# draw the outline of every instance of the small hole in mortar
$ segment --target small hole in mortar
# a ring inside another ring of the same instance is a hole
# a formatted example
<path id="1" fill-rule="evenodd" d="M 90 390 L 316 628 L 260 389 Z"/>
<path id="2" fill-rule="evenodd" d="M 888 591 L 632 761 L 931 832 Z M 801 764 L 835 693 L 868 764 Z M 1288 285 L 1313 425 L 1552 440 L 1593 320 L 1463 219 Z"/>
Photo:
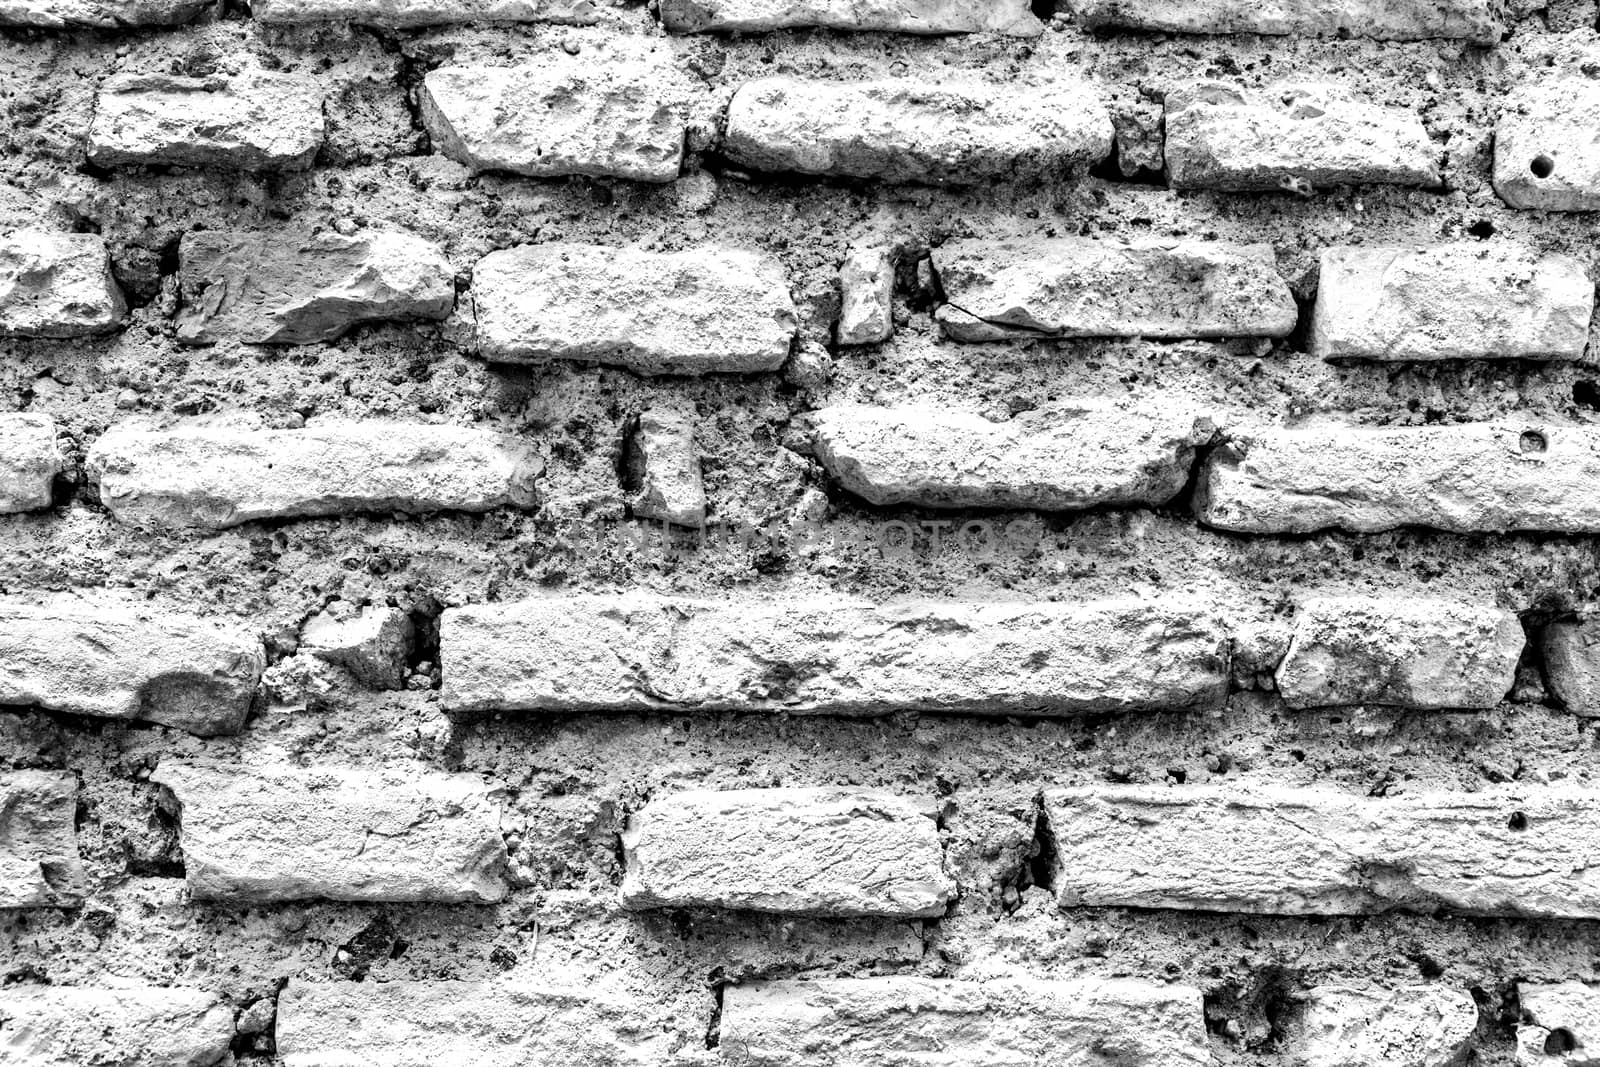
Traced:
<path id="1" fill-rule="evenodd" d="M 1550 177 L 1553 173 L 1555 168 L 1555 162 L 1551 157 L 1541 154 L 1533 159 L 1530 164 L 1530 170 L 1535 177 L 1542 179 Z"/>
<path id="2" fill-rule="evenodd" d="M 1544 1050 L 1547 1055 L 1559 1055 L 1575 1051 L 1578 1046 L 1578 1042 L 1570 1030 L 1563 1028 L 1556 1028 L 1549 1033 L 1545 1041 Z"/>
<path id="3" fill-rule="evenodd" d="M 1528 821 L 1525 813 L 1519 811 L 1511 813 L 1507 824 L 1510 829 L 1517 831 L 1521 831 L 1526 829 L 1528 825 Z"/>
<path id="4" fill-rule="evenodd" d="M 1548 443 L 1546 438 L 1542 433 L 1535 431 L 1526 431 L 1521 434 L 1519 443 L 1521 451 L 1525 453 L 1541 453 L 1547 451 Z"/>

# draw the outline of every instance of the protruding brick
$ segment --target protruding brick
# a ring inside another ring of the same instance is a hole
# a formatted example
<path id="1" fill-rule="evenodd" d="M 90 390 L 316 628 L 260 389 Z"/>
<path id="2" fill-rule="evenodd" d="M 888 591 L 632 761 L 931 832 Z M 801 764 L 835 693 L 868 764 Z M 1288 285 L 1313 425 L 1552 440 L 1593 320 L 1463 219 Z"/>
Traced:
<path id="1" fill-rule="evenodd" d="M 54 479 L 66 468 L 66 461 L 57 444 L 57 426 L 48 416 L 28 413 L 0 414 L 0 513 L 11 514 L 46 508 L 52 504 Z"/>
<path id="2" fill-rule="evenodd" d="M 257 22 L 283 24 L 340 21 L 397 29 L 460 23 L 499 22 L 546 22 L 572 24 L 589 24 L 598 21 L 597 0 L 255 0 L 251 7 L 251 15 Z"/>
<path id="3" fill-rule="evenodd" d="M 413 644 L 414 626 L 408 614 L 400 609 L 383 605 L 370 605 L 359 609 L 341 601 L 306 621 L 300 632 L 299 651 L 342 666 L 366 684 L 379 688 L 398 689 L 404 682 L 407 656 Z"/>
<path id="4" fill-rule="evenodd" d="M 1230 245 L 1190 241 L 1122 243 L 1085 238 L 1025 240 L 954 240 L 932 251 L 932 261 L 947 302 L 935 312 L 947 335 L 958 341 L 1092 337 L 1208 338 L 1288 336 L 1297 324 L 1297 308 L 1286 283 L 1277 272 L 1269 245 Z"/>
<path id="5" fill-rule="evenodd" d="M 193 899 L 243 903 L 320 899 L 378 902 L 493 902 L 504 898 L 506 850 L 500 827 L 501 803 L 478 776 L 408 768 L 344 768 L 320 764 L 311 769 L 252 763 L 234 765 L 182 763 L 165 759 L 149 777 L 172 791 L 180 807 L 180 836 L 187 884 Z"/>
<path id="6" fill-rule="evenodd" d="M 816 27 L 849 31 L 873 31 L 933 35 L 991 32 L 1017 36 L 1034 36 L 1042 32 L 1042 24 L 1031 14 L 1029 0 L 663 0 L 660 13 L 664 26 L 673 33 L 725 32 L 757 32 L 791 28 Z"/>
<path id="7" fill-rule="evenodd" d="M 112 276 L 106 245 L 100 236 L 33 229 L 16 231 L 0 240 L 0 337 L 75 338 L 107 333 L 120 327 L 127 310 L 122 293 Z"/>
<path id="8" fill-rule="evenodd" d="M 882 606 L 844 600 L 702 602 L 641 597 L 558 597 L 447 609 L 441 619 L 441 654 L 447 701 L 454 708 L 482 710 L 648 710 L 681 709 L 878 714 L 907 709 L 976 713 L 1053 714 L 1219 707 L 1227 693 L 1227 634 L 1211 609 L 1187 598 L 1060 603 L 922 603 Z"/>
<path id="9" fill-rule="evenodd" d="M 1193 466 L 1195 445 L 1210 440 L 1210 424 L 1176 406 L 1161 408 L 1085 400 L 1024 412 L 1003 423 L 935 405 L 881 408 L 850 404 L 813 412 L 815 453 L 829 474 L 847 490 L 875 505 L 913 504 L 932 507 L 1004 507 L 1065 511 L 1103 505 L 1166 504 L 1185 487 Z"/>
<path id="10" fill-rule="evenodd" d="M 266 658 L 260 639 L 244 627 L 162 609 L 150 604 L 106 596 L 60 596 L 36 604 L 12 597 L 0 601 L 0 705 L 25 706 L 105 718 L 142 720 L 177 727 L 202 736 L 237 733 L 248 714 Z"/>
<path id="11" fill-rule="evenodd" d="M 535 443 L 514 436 L 471 427 L 372 420 L 360 422 L 332 421 L 289 430 L 246 429 L 196 422 L 160 429 L 112 427 L 91 446 L 85 467 L 98 488 L 102 502 L 121 522 L 220 529 L 259 519 L 328 516 L 371 511 L 419 513 L 453 510 L 477 512 L 504 506 L 531 507 L 543 463 Z"/>
<path id="12" fill-rule="evenodd" d="M 859 345 L 881 343 L 892 335 L 894 326 L 892 311 L 895 276 L 895 256 L 890 248 L 881 245 L 851 248 L 840 269 L 841 311 L 836 333 L 837 343 L 841 345 Z"/>
<path id="13" fill-rule="evenodd" d="M 305 344 L 335 340 L 358 324 L 385 321 L 442 320 L 449 315 L 455 303 L 454 270 L 436 245 L 410 234 L 372 229 L 354 236 L 283 226 L 262 232 L 190 231 L 180 243 L 179 287 L 183 306 L 177 319 L 179 341 L 207 345 L 227 338 L 253 344 Z"/>
<path id="14" fill-rule="evenodd" d="M 87 28 L 114 30 L 130 27 L 179 25 L 191 21 L 214 5 L 214 0 L 0 0 L 0 25 L 52 30 Z"/>
<path id="15" fill-rule="evenodd" d="M 671 254 L 577 244 L 526 245 L 489 254 L 476 265 L 473 282 L 477 346 L 486 359 L 510 362 L 538 362 L 563 359 L 613 364 L 641 374 L 744 373 L 775 370 L 787 359 L 799 320 L 781 264 L 764 254 L 715 247 Z"/>
<path id="16" fill-rule="evenodd" d="M 706 518 L 706 499 L 703 485 L 700 457 L 696 447 L 693 419 L 686 413 L 662 407 L 648 410 L 641 414 L 631 432 L 627 456 L 629 484 L 636 488 L 628 500 L 634 517 L 696 528 L 704 526 Z"/>
<path id="17" fill-rule="evenodd" d="M 1295 708 L 1374 704 L 1421 709 L 1490 708 L 1498 705 L 1512 688 L 1516 667 L 1526 641 L 1517 615 L 1499 608 L 1435 598 L 1396 595 L 1392 597 L 1344 596 L 1308 597 L 1298 604 L 1290 646 L 1276 673 L 1276 685 L 1286 705 Z"/>
<path id="18" fill-rule="evenodd" d="M 1045 812 L 1056 845 L 1055 886 L 1062 906 L 1169 908 L 1271 914 L 1365 914 L 1394 910 L 1551 918 L 1600 918 L 1600 889 L 1586 873 L 1600 858 L 1600 794 L 1579 791 L 1492 789 L 1470 793 L 1413 793 L 1377 798 L 1320 787 L 1294 786 L 1254 787 L 1227 786 L 1074 788 L 1046 791 Z"/>
<path id="19" fill-rule="evenodd" d="M 0 909 L 43 907 L 72 907 L 81 903 L 86 889 L 86 876 L 79 857 L 76 833 L 77 779 L 72 773 L 25 770 L 0 775 Z M 0 1033 L 5 1030 L 4 991 L 0 991 Z"/>
<path id="20" fill-rule="evenodd" d="M 107 79 L 100 88 L 88 141 L 88 159 L 96 165 L 153 164 L 227 168 L 250 171 L 303 169 L 310 166 L 325 137 L 321 92 L 314 81 L 303 75 L 254 71 L 237 76 L 189 77 L 166 75 L 117 75 Z"/>
<path id="21" fill-rule="evenodd" d="M 695 790 L 655 799 L 630 818 L 622 839 L 627 864 L 620 896 L 626 908 L 709 907 L 842 917 L 869 916 L 923 918 L 942 916 L 956 888 L 946 873 L 934 814 L 901 797 L 843 789 L 776 788 L 723 791 Z"/>
<path id="22" fill-rule="evenodd" d="M 1600 533 L 1600 429 L 1528 420 L 1414 427 L 1365 427 L 1316 423 L 1305 427 L 1231 431 L 1229 442 L 1213 452 L 1201 479 L 1196 512 L 1202 523 L 1222 529 L 1253 533 L 1300 533 L 1335 528 L 1371 534 L 1413 524 L 1451 532 L 1559 531 Z"/>
<path id="23" fill-rule="evenodd" d="M 1441 183 L 1439 164 L 1442 154 L 1415 113 L 1403 108 L 1380 106 L 1355 98 L 1347 91 L 1327 85 L 1286 85 L 1260 91 L 1247 91 L 1220 82 L 1201 82 L 1166 92 L 1164 161 L 1173 188 L 1252 192 L 1361 183 L 1433 187 Z"/>
<path id="24" fill-rule="evenodd" d="M 1091 28 L 1118 28 L 1177 33 L 1350 36 L 1389 40 L 1459 39 L 1482 45 L 1497 44 L 1505 28 L 1502 5 L 1493 0 L 1277 0 L 1271 4 L 1258 0 L 1075 0 L 1073 7 L 1080 22 Z"/>
<path id="25" fill-rule="evenodd" d="M 1600 112 L 1600 82 L 1584 77 L 1553 77 L 1542 71 L 1539 79 L 1515 90 L 1507 99 L 1494 133 L 1493 185 L 1500 198 L 1515 208 L 1552 211 L 1600 211 L 1600 147 L 1593 139 L 1594 123 Z"/>
<path id="26" fill-rule="evenodd" d="M 604 1064 L 619 1067 L 646 1067 L 673 1062 L 677 1035 L 642 1019 L 638 1001 L 569 983 L 562 986 L 463 981 L 307 982 L 292 978 L 277 999 L 276 1049 L 285 1067 L 350 1067 L 356 1063 L 394 1067 L 433 1067 L 444 1064 L 470 1064 L 474 1067 L 532 1067 L 543 1064 Z"/>
<path id="27" fill-rule="evenodd" d="M 558 55 L 515 67 L 445 66 L 427 73 L 419 99 L 423 121 L 437 150 L 477 171 L 501 171 L 537 177 L 588 175 L 667 183 L 679 176 L 687 123 L 683 107 L 669 99 L 667 89 L 674 75 L 669 53 L 619 59 Z"/>
<path id="28" fill-rule="evenodd" d="M 1551 623 L 1545 627 L 1542 638 L 1542 648 L 1545 680 L 1569 712 L 1588 717 L 1600 716 L 1600 618 L 1587 617 L 1579 620 L 1564 620 Z"/>
<path id="29" fill-rule="evenodd" d="M 898 182 L 969 184 L 1022 176 L 1039 177 L 1084 170 L 1111 154 L 1113 128 L 1102 94 L 1082 82 L 1066 79 L 1028 86 L 971 79 L 930 82 L 925 79 L 837 82 L 780 76 L 755 80 L 740 87 L 729 105 L 724 150 L 734 161 L 755 170 L 855 177 Z"/>
<path id="30" fill-rule="evenodd" d="M 1190 987 L 1109 977 L 1051 981 L 1020 978 L 955 981 L 909 976 L 729 984 L 723 992 L 719 1050 L 730 1067 L 881 1067 L 915 1062 L 920 1067 L 974 1067 L 981 1064 L 1139 1064 L 1148 1067 L 1207 1067 L 1212 1062 L 1207 1043 L 1201 993 Z"/>
<path id="31" fill-rule="evenodd" d="M 1577 980 L 1553 984 L 1519 983 L 1517 991 L 1522 1020 L 1517 1029 L 1516 1063 L 1522 1067 L 1579 1067 L 1592 1061 L 1595 1048 L 1600 1047 L 1600 988 Z"/>
<path id="32" fill-rule="evenodd" d="M 15 985 L 0 989 L 0 1050 L 8 1067 L 88 1067 L 95 1064 L 123 1067 L 210 1067 L 227 1059 L 234 1034 L 234 1011 L 213 992 L 181 987 L 130 986 L 107 988 Z"/>
<path id="33" fill-rule="evenodd" d="M 1308 990 L 1302 1014 L 1284 1041 L 1285 1061 L 1299 1067 L 1449 1067 L 1460 1062 L 1474 1035 L 1479 1019 L 1475 1000 L 1464 990 L 1441 985 L 1413 986 L 1391 989 L 1326 984 Z"/>

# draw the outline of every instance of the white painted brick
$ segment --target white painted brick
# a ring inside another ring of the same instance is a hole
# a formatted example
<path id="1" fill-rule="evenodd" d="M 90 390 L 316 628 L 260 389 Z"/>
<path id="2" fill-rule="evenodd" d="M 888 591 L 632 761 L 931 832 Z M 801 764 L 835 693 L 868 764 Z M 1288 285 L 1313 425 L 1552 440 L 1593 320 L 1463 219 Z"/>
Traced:
<path id="1" fill-rule="evenodd" d="M 715 247 L 675 253 L 658 253 L 581 244 L 526 245 L 489 254 L 475 266 L 473 285 L 478 349 L 487 359 L 509 362 L 579 360 L 616 365 L 641 374 L 744 373 L 775 370 L 787 359 L 799 320 L 781 264 L 765 254 Z"/>
<path id="2" fill-rule="evenodd" d="M 1542 637 L 1543 664 L 1547 683 L 1569 712 L 1587 717 L 1600 716 L 1600 619 L 1587 617 L 1576 621 L 1566 620 L 1551 623 L 1545 627 Z"/>
<path id="3" fill-rule="evenodd" d="M 687 412 L 658 407 L 642 412 L 632 432 L 628 457 L 630 482 L 637 484 L 637 491 L 630 495 L 629 506 L 634 517 L 696 528 L 704 526 L 706 518 L 706 502 L 699 454 L 695 441 L 694 420 Z"/>
<path id="4" fill-rule="evenodd" d="M 559 54 L 516 67 L 444 66 L 427 73 L 419 98 L 422 117 L 436 150 L 478 172 L 499 171 L 537 177 L 587 175 L 669 183 L 679 175 L 687 125 L 683 106 L 672 100 L 669 86 L 675 77 L 669 53 L 664 51 L 617 59 Z"/>
<path id="5" fill-rule="evenodd" d="M 87 987 L 53 986 L 12 986 L 0 989 L 0 1059 L 9 1067 L 207 1067 L 232 1060 L 228 1051 L 234 1032 L 234 1012 L 214 993 L 193 988 L 143 986 Z"/>
<path id="6" fill-rule="evenodd" d="M 1506 245 L 1465 244 L 1435 247 L 1343 247 L 1324 250 L 1309 349 L 1324 359 L 1424 360 L 1476 358 L 1575 360 L 1584 356 L 1596 290 L 1578 259 L 1564 254 L 1537 255 L 1525 248 Z"/>
<path id="7" fill-rule="evenodd" d="M 1512 687 L 1517 663 L 1527 640 L 1515 613 L 1491 606 L 1409 595 L 1388 597 L 1346 596 L 1307 597 L 1298 604 L 1290 646 L 1276 673 L 1276 685 L 1286 705 L 1296 708 L 1375 704 L 1421 709 L 1492 708 L 1501 702 Z"/>
<path id="8" fill-rule="evenodd" d="M 68 466 L 57 444 L 57 427 L 49 416 L 28 413 L 0 414 L 0 513 L 19 513 L 48 507 L 52 504 L 54 478 Z"/>
<path id="9" fill-rule="evenodd" d="M 422 513 L 450 510 L 477 512 L 504 506 L 531 507 L 543 465 L 535 442 L 482 429 L 438 424 L 332 420 L 298 429 L 258 430 L 195 422 L 159 429 L 117 425 L 100 437 L 90 449 L 85 467 L 105 506 L 123 523 L 218 529 L 260 519 L 326 516 L 368 511 Z"/>
<path id="10" fill-rule="evenodd" d="M 389 28 L 407 28 L 462 23 L 497 22 L 547 22 L 571 24 L 587 24 L 599 21 L 596 0 L 256 0 L 251 6 L 251 15 L 258 22 L 274 24 L 344 21 Z"/>
<path id="11" fill-rule="evenodd" d="M 932 507 L 997 507 L 1068 510 L 1104 505 L 1166 504 L 1184 488 L 1193 466 L 1194 446 L 1210 439 L 1211 425 L 1177 406 L 1140 406 L 1093 401 L 1063 401 L 1051 407 L 1021 413 L 1003 423 L 943 406 L 876 407 L 846 404 L 812 412 L 815 454 L 831 477 L 845 489 L 875 505 L 913 504 Z"/>
<path id="12" fill-rule="evenodd" d="M 212 620 L 102 593 L 82 596 L 58 595 L 37 604 L 14 597 L 0 599 L 0 704 L 37 707 L 87 716 L 151 721 L 205 736 L 238 732 L 248 714 L 266 658 L 260 638 L 237 623 Z"/>
<path id="13" fill-rule="evenodd" d="M 1372 427 L 1319 423 L 1293 428 L 1231 430 L 1229 443 L 1215 450 L 1201 478 L 1196 511 L 1201 522 L 1221 529 L 1253 533 L 1300 533 L 1333 528 L 1365 533 L 1418 525 L 1451 532 L 1559 531 L 1600 532 L 1600 429 L 1528 419 L 1502 422 L 1410 427 Z"/>
<path id="14" fill-rule="evenodd" d="M 854 177 L 899 182 L 970 184 L 1023 176 L 1059 178 L 1063 172 L 1082 171 L 1110 156 L 1113 130 L 1109 112 L 1100 91 L 1067 77 L 1038 84 L 999 83 L 968 79 L 896 79 L 843 83 L 777 75 L 740 86 L 729 105 L 724 150 L 733 161 L 754 170 Z"/>
<path id="15" fill-rule="evenodd" d="M 441 620 L 441 653 L 447 704 L 464 710 L 632 710 L 680 709 L 878 714 L 904 709 L 976 713 L 1051 714 L 1220 707 L 1227 692 L 1227 633 L 1210 607 L 1182 596 L 1075 603 L 920 603 L 880 606 L 835 598 L 822 601 L 728 600 L 716 603 L 646 597 L 584 597 L 580 595 L 446 609 Z"/>
<path id="16" fill-rule="evenodd" d="M 875 245 L 864 247 L 852 247 L 840 268 L 841 312 L 836 332 L 837 343 L 841 345 L 859 345 L 881 343 L 893 335 L 893 300 L 896 262 L 893 251 L 886 246 Z"/>
<path id="17" fill-rule="evenodd" d="M 1233 34 L 1361 36 L 1384 40 L 1460 39 L 1483 45 L 1497 44 L 1505 28 L 1501 5 L 1494 0 L 1074 0 L 1073 7 L 1080 21 L 1090 27 L 1113 27 L 1152 31 L 1211 34 Z"/>
<path id="18" fill-rule="evenodd" d="M 1600 116 L 1600 82 L 1580 77 L 1558 77 L 1542 71 L 1539 80 L 1515 89 L 1506 100 L 1494 132 L 1493 186 L 1500 197 L 1514 208 L 1551 211 L 1600 211 L 1600 145 L 1595 144 L 1593 129 Z"/>
<path id="19" fill-rule="evenodd" d="M 52 30 L 86 28 L 116 30 L 134 26 L 172 26 L 189 22 L 215 5 L 213 0 L 0 0 L 0 25 Z"/>
<path id="20" fill-rule="evenodd" d="M 1265 245 L 1232 245 L 1193 241 L 1123 243 L 1084 238 L 1024 240 L 954 240 L 932 251 L 932 262 L 947 301 L 935 312 L 947 335 L 959 341 L 1076 337 L 1222 338 L 1287 336 L 1297 324 L 1297 309 L 1289 289 L 1276 269 L 1272 249 Z"/>
<path id="21" fill-rule="evenodd" d="M 1413 793 L 1377 798 L 1320 787 L 1293 786 L 1251 787 L 1232 784 L 1198 787 L 1087 787 L 1046 791 L 1045 808 L 1057 851 L 1054 885 L 1062 906 L 1117 906 L 1283 914 L 1366 914 L 1391 910 L 1548 918 L 1600 918 L 1600 888 L 1586 872 L 1600 861 L 1600 794 L 1575 790 L 1495 788 L 1473 793 Z"/>
<path id="22" fill-rule="evenodd" d="M 942 915 L 956 890 L 946 871 L 933 812 L 898 796 L 839 788 L 774 788 L 720 791 L 695 790 L 653 799 L 629 819 L 622 841 L 627 862 L 620 898 L 628 909 L 703 907 L 839 917 L 929 918 Z"/>
<path id="23" fill-rule="evenodd" d="M 1600 1047 L 1600 988 L 1577 980 L 1551 984 L 1522 983 L 1518 985 L 1518 999 L 1523 1019 L 1516 1032 L 1517 1041 L 1516 1062 L 1519 1067 L 1580 1067 L 1593 1061 L 1595 1047 Z"/>
<path id="24" fill-rule="evenodd" d="M 1439 185 L 1442 150 L 1434 145 L 1419 118 L 1408 109 L 1375 105 L 1335 86 L 1312 84 L 1286 84 L 1260 90 L 1248 90 L 1211 80 L 1168 90 L 1165 99 L 1165 164 L 1172 188 L 1252 192 L 1361 183 L 1433 187 Z"/>
<path id="25" fill-rule="evenodd" d="M 88 159 L 96 165 L 153 164 L 227 168 L 253 171 L 309 168 L 325 137 L 321 89 L 304 75 L 253 71 L 236 76 L 188 77 L 165 75 L 114 75 L 101 85 L 88 138 Z"/>
<path id="26" fill-rule="evenodd" d="M 184 763 L 164 759 L 149 779 L 172 790 L 181 808 L 180 835 L 187 884 L 193 899 L 243 903 L 320 899 L 377 902 L 493 902 L 504 898 L 506 851 L 500 828 L 501 800 L 477 776 L 408 768 L 318 766 L 306 769 L 284 765 Z"/>
<path id="27" fill-rule="evenodd" d="M 94 234 L 75 234 L 25 228 L 0 238 L 0 337 L 78 338 L 117 330 L 128 311 L 122 294 L 111 274 L 109 258 L 103 238 Z"/>
<path id="28" fill-rule="evenodd" d="M 724 989 L 719 1046 L 729 1067 L 974 1067 L 980 1065 L 1059 1067 L 1094 1064 L 1137 1064 L 1143 1067 L 1208 1067 L 1212 1062 L 1206 1038 L 1201 993 L 1195 988 L 1118 978 L 1057 980 L 1006 977 L 975 981 L 952 981 L 913 976 L 740 983 Z"/>
<path id="29" fill-rule="evenodd" d="M 81 903 L 86 890 L 86 877 L 78 852 L 76 829 L 77 780 L 74 774 L 49 771 L 21 770 L 0 775 L 0 909 L 39 907 L 72 907 Z M 4 1000 L 0 998 L 0 1032 L 4 1031 Z"/>
<path id="30" fill-rule="evenodd" d="M 1303 1012 L 1284 1043 L 1286 1061 L 1297 1067 L 1451 1067 L 1467 1051 L 1478 1023 L 1478 1010 L 1470 993 L 1444 985 L 1412 986 L 1395 989 L 1322 984 L 1307 991 Z"/>
<path id="31" fill-rule="evenodd" d="M 878 31 L 915 34 L 949 34 L 991 32 L 1017 36 L 1034 36 L 1042 32 L 1042 24 L 1031 15 L 1029 0 L 663 0 L 660 15 L 665 28 L 674 33 L 769 31 L 784 28 L 817 27 L 849 31 Z"/>

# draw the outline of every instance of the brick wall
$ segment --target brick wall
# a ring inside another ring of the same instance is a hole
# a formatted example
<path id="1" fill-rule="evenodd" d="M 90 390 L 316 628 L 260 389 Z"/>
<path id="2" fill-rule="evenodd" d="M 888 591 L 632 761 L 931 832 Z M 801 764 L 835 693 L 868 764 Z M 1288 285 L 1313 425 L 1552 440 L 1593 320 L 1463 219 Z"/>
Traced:
<path id="1" fill-rule="evenodd" d="M 1600 1048 L 1600 573 L 1600 373 L 1592 356 L 1600 178 L 1600 10 L 1575 0 L 461 0 L 0 0 L 0 1064 L 34 1066 L 955 1067 L 959 1065 L 1394 1067 L 1591 1064 Z"/>

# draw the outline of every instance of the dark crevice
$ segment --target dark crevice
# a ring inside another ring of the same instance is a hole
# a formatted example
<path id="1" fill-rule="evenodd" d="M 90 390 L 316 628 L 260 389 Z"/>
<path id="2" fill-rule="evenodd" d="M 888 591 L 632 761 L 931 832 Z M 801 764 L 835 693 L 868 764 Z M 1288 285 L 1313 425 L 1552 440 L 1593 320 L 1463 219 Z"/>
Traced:
<path id="1" fill-rule="evenodd" d="M 714 1002 L 707 1028 L 705 1039 L 705 1048 L 710 1049 L 718 1048 L 720 1044 L 720 1031 L 724 1000 L 724 992 L 728 983 L 720 967 L 713 970 L 709 976 Z"/>
<path id="2" fill-rule="evenodd" d="M 1095 165 L 1088 172 L 1091 177 L 1113 184 L 1153 187 L 1165 189 L 1168 183 L 1163 170 L 1140 167 L 1130 174 L 1122 170 L 1120 162 L 1120 153 L 1115 145 L 1112 152 L 1106 159 Z"/>
<path id="3" fill-rule="evenodd" d="M 1294 293 L 1294 299 L 1297 306 L 1297 315 L 1296 326 L 1289 336 L 1282 342 L 1287 350 L 1298 353 L 1309 353 L 1309 344 L 1312 328 L 1315 299 L 1315 290 L 1311 294 L 1304 297 Z"/>
<path id="4" fill-rule="evenodd" d="M 408 614 L 414 633 L 406 658 L 407 671 L 431 670 L 438 672 L 440 665 L 440 620 L 444 606 L 431 595 L 425 594 L 418 598 Z"/>
<path id="5" fill-rule="evenodd" d="M 1058 846 L 1050 825 L 1043 794 L 1035 798 L 1035 813 L 1033 854 L 1025 866 L 1023 873 L 1024 884 L 1020 888 L 1035 886 L 1054 894 L 1056 889 L 1055 882 L 1055 873 L 1058 856 Z"/>

